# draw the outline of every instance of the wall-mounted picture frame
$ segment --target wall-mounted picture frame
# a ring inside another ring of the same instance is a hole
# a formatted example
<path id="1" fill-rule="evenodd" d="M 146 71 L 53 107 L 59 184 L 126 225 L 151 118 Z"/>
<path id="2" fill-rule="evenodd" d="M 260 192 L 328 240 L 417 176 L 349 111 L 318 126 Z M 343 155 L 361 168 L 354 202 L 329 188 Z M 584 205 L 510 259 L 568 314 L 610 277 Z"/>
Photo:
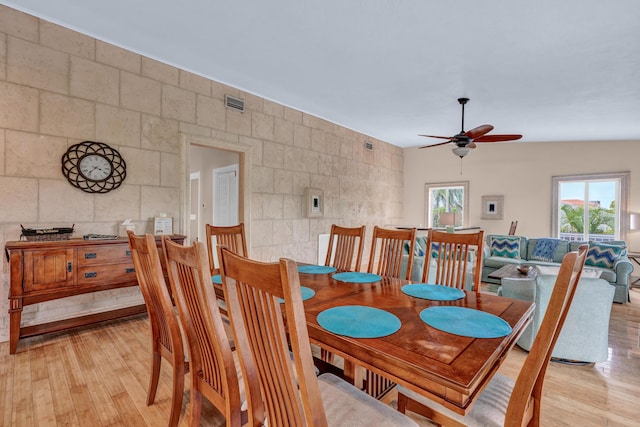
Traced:
<path id="1" fill-rule="evenodd" d="M 503 219 L 503 212 L 504 196 L 500 195 L 495 195 L 493 196 L 482 196 L 481 219 Z"/>
<path id="2" fill-rule="evenodd" d="M 309 218 L 319 217 L 323 217 L 324 213 L 324 202 L 323 193 L 321 190 L 312 188 L 305 188 L 305 196 L 306 216 Z"/>

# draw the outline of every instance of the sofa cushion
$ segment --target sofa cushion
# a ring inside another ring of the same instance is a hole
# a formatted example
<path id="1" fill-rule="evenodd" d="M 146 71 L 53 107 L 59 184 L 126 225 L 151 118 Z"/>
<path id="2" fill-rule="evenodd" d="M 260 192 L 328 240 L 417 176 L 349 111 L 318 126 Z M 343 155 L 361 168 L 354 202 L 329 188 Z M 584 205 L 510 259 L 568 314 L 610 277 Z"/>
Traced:
<path id="1" fill-rule="evenodd" d="M 506 257 L 510 258 L 519 259 L 520 257 L 520 238 L 511 236 L 493 236 L 490 243 L 490 252 L 491 256 Z"/>
<path id="2" fill-rule="evenodd" d="M 607 244 L 595 242 L 590 242 L 586 260 L 585 261 L 585 265 L 612 269 L 616 261 L 622 256 L 626 254 L 626 247 L 624 246 Z"/>
<path id="3" fill-rule="evenodd" d="M 534 261 L 561 263 L 564 255 L 568 252 L 569 242 L 558 238 L 534 238 L 529 239 L 527 251 L 528 256 L 527 259 Z"/>

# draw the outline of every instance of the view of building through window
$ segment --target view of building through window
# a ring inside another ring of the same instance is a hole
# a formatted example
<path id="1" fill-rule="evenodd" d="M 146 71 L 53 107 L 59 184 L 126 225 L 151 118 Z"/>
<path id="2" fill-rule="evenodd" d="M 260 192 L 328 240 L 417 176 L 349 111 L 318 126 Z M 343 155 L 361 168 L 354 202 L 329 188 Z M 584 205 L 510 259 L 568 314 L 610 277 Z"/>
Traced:
<path id="1" fill-rule="evenodd" d="M 621 200 L 624 193 L 625 180 L 624 176 L 608 175 L 594 175 L 578 177 L 554 177 L 555 191 L 554 209 L 556 219 L 555 234 L 562 239 L 573 241 L 605 241 L 621 239 L 622 228 L 621 220 L 623 211 Z"/>

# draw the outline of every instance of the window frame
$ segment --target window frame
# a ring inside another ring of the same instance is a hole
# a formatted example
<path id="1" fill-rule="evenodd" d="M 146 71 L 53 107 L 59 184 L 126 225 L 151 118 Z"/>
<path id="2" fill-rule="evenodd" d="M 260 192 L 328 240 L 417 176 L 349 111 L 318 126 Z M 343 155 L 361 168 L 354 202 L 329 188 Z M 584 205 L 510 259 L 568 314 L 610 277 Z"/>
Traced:
<path id="1" fill-rule="evenodd" d="M 434 189 L 452 187 L 463 187 L 463 201 L 462 228 L 466 228 L 469 227 L 469 181 L 453 181 L 451 182 L 447 182 L 425 183 L 425 200 L 424 204 L 425 210 L 424 216 L 425 222 L 427 228 L 434 228 L 432 224 L 431 207 L 431 190 Z"/>
<path id="2" fill-rule="evenodd" d="M 629 186 L 630 180 L 630 171 L 624 172 L 596 173 L 555 176 L 552 177 L 552 190 L 551 237 L 559 237 L 560 184 L 565 182 L 586 181 L 612 181 L 616 180 L 619 181 L 619 199 L 617 209 L 617 213 L 616 224 L 620 234 L 618 236 L 614 230 L 614 240 L 619 240 L 628 241 L 629 237 L 630 221 L 630 214 L 628 209 L 630 198 L 630 190 Z"/>

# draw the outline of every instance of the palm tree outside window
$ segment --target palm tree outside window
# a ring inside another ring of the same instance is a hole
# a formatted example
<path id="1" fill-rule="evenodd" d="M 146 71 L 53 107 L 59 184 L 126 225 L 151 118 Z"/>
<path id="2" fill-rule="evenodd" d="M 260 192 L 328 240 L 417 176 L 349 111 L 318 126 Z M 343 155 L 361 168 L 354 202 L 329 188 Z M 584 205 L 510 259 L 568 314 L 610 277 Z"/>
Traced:
<path id="1" fill-rule="evenodd" d="M 616 173 L 612 174 L 596 174 L 553 177 L 553 231 L 555 236 L 569 241 L 596 241 L 625 240 L 628 229 L 628 212 L 627 208 L 628 192 L 628 173 Z"/>
<path id="2" fill-rule="evenodd" d="M 456 226 L 464 227 L 468 226 L 468 181 L 462 182 L 433 183 L 425 185 L 425 222 L 429 228 L 445 228 L 445 225 L 440 223 L 441 214 L 445 212 L 452 212 L 456 214 L 455 217 L 458 222 Z"/>

